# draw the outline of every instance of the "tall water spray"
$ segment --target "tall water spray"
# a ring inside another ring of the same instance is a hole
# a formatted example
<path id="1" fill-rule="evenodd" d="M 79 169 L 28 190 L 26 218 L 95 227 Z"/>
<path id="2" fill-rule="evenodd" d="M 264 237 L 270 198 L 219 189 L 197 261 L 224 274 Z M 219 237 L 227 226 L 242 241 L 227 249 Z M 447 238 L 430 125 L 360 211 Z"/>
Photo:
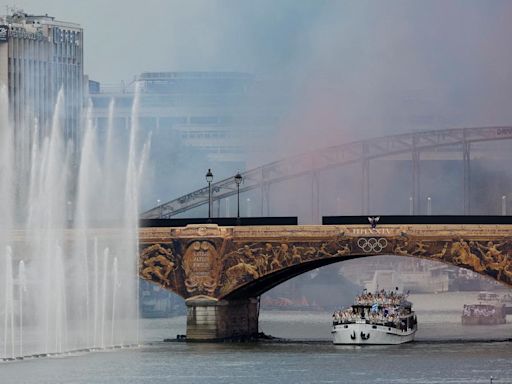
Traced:
<path id="1" fill-rule="evenodd" d="M 0 297 L 0 318 L 2 333 L 0 340 L 0 360 L 30 355 L 42 355 L 136 343 L 138 339 L 138 287 L 137 267 L 138 257 L 138 194 L 144 161 L 147 155 L 148 144 L 139 145 L 137 139 L 138 91 L 135 96 L 129 139 L 121 137 L 114 132 L 114 103 L 109 110 L 107 137 L 100 136 L 92 118 L 92 106 L 90 102 L 84 120 L 80 154 L 73 153 L 73 146 L 64 136 L 63 116 L 65 96 L 62 91 L 58 95 L 51 127 L 48 136 L 43 136 L 36 121 L 32 127 L 25 127 L 24 132 L 33 132 L 23 145 L 15 146 L 13 126 L 8 119 L 8 101 L 7 92 L 4 87 L 0 92 L 0 247 L 0 275 L 3 293 Z M 22 175 L 16 172 L 16 158 L 30 158 L 30 164 Z M 29 152 L 18 155 L 19 150 Z M 123 153 L 119 148 L 128 148 Z"/>
<path id="2" fill-rule="evenodd" d="M 5 262 L 4 269 L 5 273 L 3 283 L 4 281 L 3 291 L 4 289 L 4 306 L 3 310 L 4 314 L 4 356 L 7 358 L 15 358 L 15 346 L 14 335 L 15 331 L 14 316 L 14 298 L 13 294 L 14 282 L 12 264 L 12 249 L 8 245 L 5 249 Z"/>

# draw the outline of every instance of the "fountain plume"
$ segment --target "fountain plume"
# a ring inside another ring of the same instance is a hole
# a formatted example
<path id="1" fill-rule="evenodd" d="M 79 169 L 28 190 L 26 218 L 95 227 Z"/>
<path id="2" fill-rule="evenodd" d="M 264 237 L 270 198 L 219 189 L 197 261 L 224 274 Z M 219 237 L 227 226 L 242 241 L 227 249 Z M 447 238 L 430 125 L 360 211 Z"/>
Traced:
<path id="1" fill-rule="evenodd" d="M 6 88 L 2 86 L 0 93 L 0 248 L 6 250 L 0 256 L 2 291 L 0 298 L 0 323 L 3 331 L 0 337 L 0 360 L 30 355 L 42 355 L 94 348 L 107 348 L 116 344 L 134 344 L 138 342 L 138 268 L 138 203 L 140 182 L 150 143 L 138 145 L 138 95 L 134 101 L 129 139 L 124 145 L 115 139 L 113 118 L 115 105 L 111 102 L 107 135 L 99 133 L 92 118 L 92 103 L 88 104 L 79 153 L 73 152 L 75 147 L 66 135 L 64 112 L 65 96 L 62 90 L 58 93 L 51 127 L 41 127 L 35 119 L 33 127 L 27 127 L 27 142 L 15 146 L 13 128 L 8 118 L 9 102 Z M 15 172 L 18 158 L 30 159 L 25 172 Z M 13 265 L 18 265 L 17 278 L 14 278 Z M 121 153 L 120 148 L 127 148 L 126 153 Z M 15 187 L 24 192 L 17 194 Z"/>

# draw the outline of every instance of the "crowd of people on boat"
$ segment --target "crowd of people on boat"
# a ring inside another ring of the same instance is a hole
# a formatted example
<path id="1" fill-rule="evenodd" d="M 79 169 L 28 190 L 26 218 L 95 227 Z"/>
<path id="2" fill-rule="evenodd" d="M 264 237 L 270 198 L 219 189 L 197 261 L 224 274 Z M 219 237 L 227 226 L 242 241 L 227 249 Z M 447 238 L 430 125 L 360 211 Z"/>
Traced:
<path id="1" fill-rule="evenodd" d="M 364 307 L 356 308 L 352 307 L 345 309 L 338 310 L 333 313 L 333 324 L 353 323 L 359 320 L 364 320 L 372 324 L 376 324 L 389 325 L 397 327 L 401 326 L 401 317 L 406 315 L 411 311 L 399 305 L 405 301 L 407 295 L 392 291 L 386 291 L 382 290 L 372 294 L 365 291 L 355 299 L 355 305 Z"/>
<path id="2" fill-rule="evenodd" d="M 398 293 L 398 291 L 389 291 L 381 290 L 372 294 L 373 293 L 365 291 L 360 295 L 356 296 L 354 303 L 356 305 L 372 305 L 376 303 L 380 305 L 394 305 L 394 306 L 398 305 L 405 300 L 406 296 L 405 294 Z"/>
<path id="3" fill-rule="evenodd" d="M 393 326 L 398 326 L 400 322 L 400 317 L 401 313 L 396 313 L 386 309 L 383 310 L 381 309 L 370 311 L 364 315 L 360 313 L 356 312 L 351 308 L 339 310 L 334 312 L 333 317 L 333 324 L 355 323 L 358 320 L 367 320 L 371 324 L 393 324 Z"/>
<path id="4" fill-rule="evenodd" d="M 480 305 L 476 306 L 470 305 L 464 305 L 463 310 L 463 316 L 466 317 L 495 317 L 497 313 L 496 312 L 496 308 L 493 306 L 486 306 Z"/>

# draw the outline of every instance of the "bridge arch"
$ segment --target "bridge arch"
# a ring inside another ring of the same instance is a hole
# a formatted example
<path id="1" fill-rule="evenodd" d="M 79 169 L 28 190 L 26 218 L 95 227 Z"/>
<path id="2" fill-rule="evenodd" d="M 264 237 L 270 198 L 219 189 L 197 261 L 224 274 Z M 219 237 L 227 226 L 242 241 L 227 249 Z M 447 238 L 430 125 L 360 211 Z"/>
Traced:
<path id="1" fill-rule="evenodd" d="M 341 261 L 364 257 L 390 255 L 419 258 L 438 261 L 474 271 L 512 287 L 512 225 L 449 225 L 445 224 L 413 225 L 383 225 L 376 228 L 360 225 L 289 226 L 273 227 L 220 227 L 205 224 L 180 228 L 143 228 L 140 269 L 140 276 L 176 293 L 186 299 L 189 310 L 188 328 L 192 336 L 199 339 L 225 338 L 238 334 L 249 334 L 257 329 L 256 297 L 271 288 L 293 277 L 318 267 Z"/>
<path id="2" fill-rule="evenodd" d="M 403 257 L 409 257 L 441 262 L 445 264 L 467 269 L 495 280 L 512 288 L 512 240 L 506 240 L 499 242 L 495 240 L 466 238 L 454 236 L 449 238 L 430 241 L 420 238 L 413 238 L 405 235 L 392 239 L 384 237 L 365 237 L 341 239 L 315 244 L 300 242 L 274 244 L 278 256 L 284 246 L 291 256 L 291 252 L 287 250 L 300 249 L 294 255 L 282 260 L 282 267 L 276 270 L 260 271 L 257 278 L 250 266 L 259 266 L 258 257 L 264 257 L 265 253 L 254 254 L 244 260 L 239 259 L 234 266 L 226 265 L 225 270 L 228 278 L 224 282 L 223 288 L 219 292 L 222 299 L 239 299 L 245 297 L 255 297 L 289 279 L 314 269 L 330 264 L 351 259 L 375 256 L 391 255 Z M 261 244 L 251 245 L 260 250 Z M 307 254 L 308 250 L 315 249 L 315 253 Z M 367 252 L 361 249 L 360 245 L 366 246 Z M 370 249 L 372 243 L 379 249 Z M 229 271 L 234 269 L 236 273 L 230 275 Z M 297 261 L 292 261 L 293 256 Z"/>
<path id="3" fill-rule="evenodd" d="M 315 179 L 320 172 L 333 168 L 358 163 L 362 164 L 362 213 L 367 215 L 369 203 L 369 163 L 373 160 L 398 155 L 409 154 L 412 162 L 411 194 L 414 203 L 413 212 L 417 214 L 419 202 L 419 183 L 418 170 L 422 152 L 443 147 L 460 147 L 464 169 L 463 174 L 463 186 L 464 212 L 469 215 L 471 145 L 480 142 L 504 140 L 512 139 L 512 126 L 499 126 L 493 127 L 457 128 L 399 134 L 352 142 L 328 147 L 269 163 L 242 173 L 244 182 L 240 187 L 240 194 L 260 188 L 262 203 L 269 204 L 269 186 L 307 175 L 311 175 Z M 197 207 L 208 204 L 209 195 L 208 188 L 201 188 L 157 206 L 142 213 L 141 217 L 146 219 L 157 218 L 170 218 Z M 212 202 L 221 200 L 237 194 L 237 187 L 233 177 L 231 177 L 211 184 L 212 192 Z"/>

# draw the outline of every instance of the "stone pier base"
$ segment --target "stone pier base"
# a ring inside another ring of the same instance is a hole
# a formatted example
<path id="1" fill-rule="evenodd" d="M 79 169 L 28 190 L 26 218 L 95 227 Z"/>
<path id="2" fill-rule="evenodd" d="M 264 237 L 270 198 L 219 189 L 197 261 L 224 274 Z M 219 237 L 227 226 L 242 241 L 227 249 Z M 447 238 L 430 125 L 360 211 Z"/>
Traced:
<path id="1" fill-rule="evenodd" d="M 253 298 L 241 300 L 222 300 L 218 301 L 209 299 L 190 299 L 186 301 L 187 309 L 187 340 L 194 341 L 215 341 L 244 338 L 258 334 L 258 300 Z"/>

